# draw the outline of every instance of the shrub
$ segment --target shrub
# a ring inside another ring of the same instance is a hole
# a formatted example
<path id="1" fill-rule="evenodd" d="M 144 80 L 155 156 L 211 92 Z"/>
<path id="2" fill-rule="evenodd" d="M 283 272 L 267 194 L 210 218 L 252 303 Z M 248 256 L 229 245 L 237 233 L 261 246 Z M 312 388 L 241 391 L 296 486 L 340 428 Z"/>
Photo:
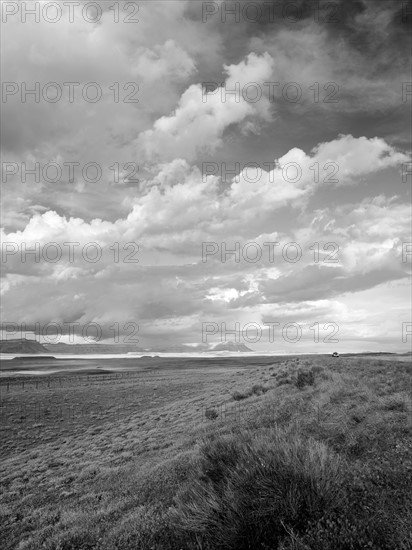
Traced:
<path id="1" fill-rule="evenodd" d="M 338 457 L 330 452 L 324 444 L 284 433 L 279 430 L 270 430 L 255 438 L 233 435 L 206 440 L 203 444 L 196 477 L 189 486 L 181 490 L 176 499 L 176 525 L 212 548 L 232 549 L 263 548 L 265 544 L 275 549 L 286 536 L 289 530 L 304 531 L 309 522 L 320 519 L 326 510 L 332 508 L 338 503 L 341 490 L 341 462 Z"/>
<path id="2" fill-rule="evenodd" d="M 268 390 L 268 388 L 267 388 L 262 385 L 259 385 L 257 384 L 253 386 L 251 390 L 252 394 L 259 395 L 260 395 L 267 392 Z"/>
<path id="3" fill-rule="evenodd" d="M 286 384 L 290 384 L 291 382 L 292 381 L 288 378 L 283 378 L 278 380 L 277 386 L 285 385 Z"/>
<path id="4" fill-rule="evenodd" d="M 208 408 L 205 412 L 205 417 L 209 420 L 213 420 L 217 418 L 219 416 L 217 411 L 216 410 L 212 408 Z"/>
<path id="5" fill-rule="evenodd" d="M 267 388 L 260 384 L 255 384 L 253 387 L 243 392 L 235 391 L 232 395 L 233 399 L 238 401 L 239 400 L 245 399 L 253 395 L 260 395 L 267 392 L 269 388 Z"/>
<path id="6" fill-rule="evenodd" d="M 315 381 L 315 376 L 313 371 L 311 370 L 307 371 L 303 371 L 299 370 L 297 374 L 295 385 L 300 389 L 301 389 L 308 385 L 313 385 Z"/>
<path id="7" fill-rule="evenodd" d="M 250 393 L 246 393 L 244 392 L 242 393 L 238 391 L 235 391 L 232 395 L 233 399 L 237 401 L 244 399 L 245 399 L 250 396 Z"/>

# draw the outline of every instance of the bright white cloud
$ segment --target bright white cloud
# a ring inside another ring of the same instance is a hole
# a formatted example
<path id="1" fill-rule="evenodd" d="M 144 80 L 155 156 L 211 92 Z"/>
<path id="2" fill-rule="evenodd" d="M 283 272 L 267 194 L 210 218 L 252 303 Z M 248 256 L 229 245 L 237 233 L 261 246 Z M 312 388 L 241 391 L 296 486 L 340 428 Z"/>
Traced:
<path id="1" fill-rule="evenodd" d="M 225 130 L 232 124 L 242 123 L 247 117 L 265 118 L 269 117 L 269 100 L 264 98 L 255 103 L 246 100 L 241 92 L 245 83 L 255 82 L 262 88 L 265 81 L 269 79 L 273 69 L 273 59 L 267 54 L 258 57 L 252 53 L 243 61 L 237 65 L 224 66 L 227 76 L 224 86 L 207 93 L 208 88 L 201 84 L 192 85 L 183 94 L 174 113 L 168 116 L 164 116 L 156 120 L 152 129 L 146 131 L 140 135 L 137 141 L 138 150 L 148 162 L 163 159 L 183 158 L 190 161 L 195 159 L 202 150 L 213 151 L 222 144 L 222 137 Z M 228 92 L 233 89 L 234 94 Z"/>
<path id="2" fill-rule="evenodd" d="M 94 104 L 78 99 L 73 103 L 21 102 L 19 93 L 3 104 L 3 160 L 19 163 L 97 162 L 106 170 L 100 182 L 91 185 L 78 175 L 74 182 L 20 181 L 17 174 L 3 186 L 3 242 L 12 243 L 1 284 L 6 320 L 25 322 L 67 320 L 107 324 L 134 319 L 151 338 L 171 336 L 200 341 L 202 321 L 263 321 L 274 314 L 280 321 L 310 323 L 314 318 L 334 320 L 344 325 L 348 342 L 358 328 L 361 339 L 373 338 L 374 327 L 380 326 L 379 338 L 395 337 L 397 325 L 406 315 L 401 302 L 408 294 L 403 286 L 411 264 L 402 260 L 403 245 L 410 241 L 411 212 L 407 188 L 401 186 L 400 166 L 410 158 L 394 145 L 407 141 L 409 133 L 396 123 L 407 103 L 401 100 L 402 82 L 407 80 L 400 55 L 380 45 L 397 32 L 391 8 L 376 9 L 372 2 L 362 2 L 366 10 L 351 19 L 351 32 L 369 36 L 365 47 L 376 49 L 376 62 L 371 63 L 360 48 L 353 47 L 347 39 L 348 29 L 319 25 L 311 18 L 294 25 L 255 26 L 220 24 L 218 18 L 202 23 L 200 2 L 154 1 L 139 4 L 138 25 L 115 24 L 109 3 L 103 3 L 103 17 L 99 24 L 86 23 L 77 10 L 75 24 L 65 17 L 57 24 L 19 22 L 18 16 L 5 25 L 3 58 L 14 59 L 4 67 L 3 80 L 31 85 L 35 82 L 98 82 L 104 90 L 102 100 Z M 225 181 L 216 174 L 203 177 L 199 166 L 204 159 L 223 161 L 262 160 L 265 155 L 271 166 L 242 169 L 238 177 Z M 265 252 L 256 262 L 221 260 L 221 249 L 253 241 Z M 64 250 L 59 262 L 36 261 L 31 255 L 22 263 L 20 249 L 38 244 L 42 251 L 52 241 Z M 66 243 L 78 243 L 80 249 L 92 241 L 102 247 L 103 257 L 95 263 L 78 256 L 70 262 Z M 124 82 L 139 84 L 138 103 L 113 102 L 113 83 L 118 82 L 122 94 Z M 121 246 L 131 242 L 139 243 L 138 264 L 114 262 L 113 243 L 119 243 L 121 256 L 134 251 Z M 282 257 L 283 243 L 297 241 L 303 250 L 302 259 L 294 265 Z M 282 97 L 283 85 L 294 81 L 303 93 L 297 104 Z M 327 241 L 339 245 L 338 264 L 326 264 L 329 252 L 321 247 Z M 202 242 L 216 243 L 219 251 L 205 263 L 201 259 Z M 124 181 L 127 163 L 139 164 L 138 182 Z M 269 261 L 264 243 L 279 241 L 274 261 Z M 385 115 L 377 126 L 363 116 L 377 109 Z M 223 82 L 223 86 L 204 95 L 201 82 Z M 389 316 L 383 323 L 378 298 L 387 292 L 385 306 Z M 113 182 L 112 163 L 119 163 L 121 180 Z M 318 264 L 314 264 L 314 242 L 320 242 Z M 274 102 L 267 82 L 277 82 Z M 252 101 L 256 90 L 263 92 L 258 101 Z M 335 89 L 337 101 L 327 101 Z"/>

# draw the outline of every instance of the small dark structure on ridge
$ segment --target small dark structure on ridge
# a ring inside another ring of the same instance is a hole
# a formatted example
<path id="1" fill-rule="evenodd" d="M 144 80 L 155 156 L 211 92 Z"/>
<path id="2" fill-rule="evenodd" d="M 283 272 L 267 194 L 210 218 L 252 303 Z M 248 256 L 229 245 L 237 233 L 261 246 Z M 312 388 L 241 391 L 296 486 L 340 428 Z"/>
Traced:
<path id="1" fill-rule="evenodd" d="M 332 357 L 339 357 L 339 353 L 337 352 L 333 352 Z"/>

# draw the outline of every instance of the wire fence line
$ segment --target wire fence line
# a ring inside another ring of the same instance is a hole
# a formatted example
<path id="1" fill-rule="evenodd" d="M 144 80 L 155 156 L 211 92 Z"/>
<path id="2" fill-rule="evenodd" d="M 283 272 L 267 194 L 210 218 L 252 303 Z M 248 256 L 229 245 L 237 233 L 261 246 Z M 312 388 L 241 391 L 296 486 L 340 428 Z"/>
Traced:
<path id="1" fill-rule="evenodd" d="M 150 374 L 151 371 L 138 372 L 126 371 L 121 373 L 81 375 L 60 376 L 28 378 L 21 377 L 12 379 L 0 380 L 0 393 L 8 393 L 12 391 L 22 390 L 35 390 L 47 388 L 57 388 L 67 386 L 84 386 L 92 384 L 98 384 L 104 381 L 124 380 L 142 378 L 142 383 L 145 384 L 144 375 Z"/>

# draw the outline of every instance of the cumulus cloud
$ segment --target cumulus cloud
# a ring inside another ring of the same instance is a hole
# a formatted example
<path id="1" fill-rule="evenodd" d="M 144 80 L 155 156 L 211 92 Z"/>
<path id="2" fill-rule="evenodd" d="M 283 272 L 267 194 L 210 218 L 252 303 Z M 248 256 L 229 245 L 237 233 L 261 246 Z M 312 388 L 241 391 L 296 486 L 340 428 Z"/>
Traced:
<path id="1" fill-rule="evenodd" d="M 256 103 L 250 102 L 244 98 L 240 91 L 246 83 L 256 83 L 262 88 L 265 81 L 269 79 L 273 69 L 273 61 L 267 53 L 259 57 L 251 52 L 246 59 L 237 65 L 224 66 L 227 77 L 222 86 L 212 91 L 203 84 L 192 85 L 183 94 L 175 111 L 172 115 L 161 117 L 154 122 L 153 128 L 142 133 L 137 140 L 137 147 L 140 154 L 149 162 L 157 160 L 161 158 L 165 160 L 172 159 L 179 157 L 191 161 L 195 159 L 200 151 L 208 150 L 213 152 L 216 148 L 222 144 L 222 137 L 226 128 L 233 124 L 239 124 L 249 117 L 264 118 L 269 117 L 269 99 L 264 99 Z M 234 94 L 227 92 L 231 90 Z"/>
<path id="2" fill-rule="evenodd" d="M 301 166 L 325 159 L 346 162 L 346 182 L 354 172 L 354 153 L 360 148 L 367 152 L 371 174 L 399 161 L 398 153 L 379 140 L 356 139 L 351 136 L 343 136 L 336 140 L 316 146 L 310 155 L 296 149 L 284 156 L 259 184 L 252 186 L 242 176 L 234 179 L 228 188 L 222 187 L 216 175 L 203 178 L 199 170 L 182 159 L 162 164 L 126 217 L 111 222 L 97 218 L 89 222 L 79 218 L 68 218 L 51 211 L 34 213 L 24 230 L 1 235 L 4 243 L 9 243 L 3 290 L 7 311 L 18 311 L 23 299 L 28 299 L 34 285 L 37 293 L 54 302 L 43 309 L 44 317 L 63 319 L 67 313 L 61 293 L 67 298 L 81 281 L 84 297 L 77 307 L 76 321 L 101 322 L 109 304 L 122 320 L 138 317 L 143 321 L 196 316 L 199 322 L 203 315 L 215 318 L 230 309 L 247 318 L 250 309 L 265 305 L 331 299 L 408 276 L 407 265 L 402 262 L 402 240 L 407 238 L 410 213 L 407 206 L 383 196 L 363 200 L 359 205 L 347 204 L 333 211 L 317 211 L 311 220 L 302 203 L 299 222 L 289 234 L 274 232 L 273 212 L 286 207 L 296 210 L 296 198 L 317 192 L 327 183 L 316 184 L 306 177 L 294 185 L 282 179 L 282 166 L 287 162 L 299 162 Z M 219 253 L 208 258 L 206 265 L 202 260 L 202 245 L 205 241 L 230 250 L 251 241 L 265 253 L 257 263 L 241 253 L 238 261 L 231 261 Z M 327 265 L 330 249 L 322 250 L 314 266 L 313 242 L 329 243 L 338 240 L 338 264 Z M 280 251 L 285 243 L 296 242 L 304 252 L 298 263 L 290 262 Z M 132 253 L 139 263 L 114 263 L 113 243 L 119 243 L 118 254 Z M 90 254 L 93 259 L 95 244 L 102 248 L 103 256 L 96 263 L 79 252 L 92 242 Z M 59 262 L 44 261 L 43 253 L 55 256 L 54 248 L 47 249 L 51 241 L 64 252 Z M 39 261 L 34 254 L 28 254 L 25 262 L 20 261 L 22 248 L 32 249 L 39 245 Z M 34 321 L 37 309 L 34 305 L 26 308 L 25 321 Z M 98 298 L 102 288 L 114 298 L 102 305 Z M 72 256 L 70 260 L 68 243 L 77 243 Z M 274 242 L 273 259 L 265 245 Z M 140 251 L 131 247 L 126 243 L 139 243 Z M 18 278 L 13 286 L 10 278 L 12 274 Z M 385 154 L 385 163 L 381 163 L 382 150 Z"/>
<path id="3" fill-rule="evenodd" d="M 339 183 L 347 183 L 354 176 L 358 163 L 360 174 L 372 173 L 391 166 L 396 166 L 406 157 L 389 146 L 382 140 L 342 136 L 336 140 L 318 145 L 309 155 L 298 149 L 294 149 L 279 159 L 269 171 L 249 169 L 234 177 L 229 187 L 225 188 L 216 176 L 204 177 L 198 168 L 179 158 L 159 166 L 156 176 L 147 182 L 145 193 L 136 199 L 127 216 L 112 222 L 96 218 L 87 223 L 83 218 L 73 217 L 69 218 L 50 211 L 33 215 L 23 231 L 9 232 L 8 239 L 14 242 L 78 241 L 83 244 L 90 241 L 96 241 L 103 244 L 118 241 L 146 239 L 150 247 L 160 246 L 167 235 L 169 248 L 173 251 L 173 238 L 177 239 L 176 244 L 198 243 L 218 235 L 225 237 L 242 235 L 246 238 L 256 238 L 262 233 L 273 231 L 272 212 L 287 205 L 296 209 L 296 200 L 316 192 L 316 188 L 329 185 L 328 180 L 315 181 L 310 166 L 316 163 L 331 162 L 339 166 L 339 173 L 344 174 Z M 385 199 L 375 198 L 370 211 L 375 215 Z M 363 204 L 351 216 L 363 214 Z M 284 171 L 289 164 L 293 174 Z M 244 221 L 250 222 L 246 227 Z"/>
<path id="4" fill-rule="evenodd" d="M 5 27 L 4 59 L 14 59 L 4 66 L 3 80 L 23 84 L 55 82 L 98 82 L 104 91 L 101 102 L 89 103 L 80 96 L 73 102 L 20 101 L 20 90 L 3 104 L 3 160 L 32 168 L 35 163 L 96 162 L 104 168 L 101 180 L 95 183 L 87 181 L 80 170 L 72 182 L 65 173 L 59 182 L 51 182 L 45 177 L 21 179 L 21 170 L 3 183 L 3 243 L 9 244 L 1 287 L 4 319 L 29 323 L 55 321 L 97 322 L 103 324 L 108 338 L 113 321 L 137 320 L 149 340 L 200 341 L 203 321 L 260 322 L 275 317 L 282 322 L 339 321 L 345 328 L 345 341 L 373 341 L 374 330 L 382 342 L 388 336 L 395 347 L 396 325 L 404 319 L 410 261 L 404 261 L 404 244 L 410 242 L 410 194 L 401 177 L 402 164 L 408 163 L 408 129 L 404 124 L 410 104 L 402 99 L 402 82 L 408 82 L 405 60 L 410 39 L 399 7 L 388 1 L 337 2 L 339 21 L 330 23 L 330 3 L 320 2 L 319 18 L 314 17 L 312 2 L 297 1 L 303 16 L 296 23 L 282 16 L 253 23 L 212 17 L 202 22 L 202 2 L 177 1 L 141 3 L 136 25 L 116 24 L 108 3 L 102 3 L 103 14 L 100 23 L 87 23 L 77 11 L 74 24 L 65 17 L 57 24 L 10 19 Z M 138 103 L 113 102 L 113 85 L 118 81 L 120 94 L 132 91 L 122 86 L 130 81 L 138 84 Z M 228 179 L 221 169 L 204 174 L 204 161 L 241 165 Z M 295 263 L 285 259 L 283 246 L 293 241 L 299 245 L 303 256 Z M 293 82 L 303 93 L 296 103 L 281 93 L 285 84 Z M 102 249 L 102 257 L 93 262 L 80 252 L 91 243 Z M 252 242 L 263 254 L 252 262 L 243 248 Z M 202 259 L 202 243 L 210 243 L 216 252 Z M 22 261 L 23 248 L 39 247 L 40 258 L 31 253 Z M 63 252 L 58 262 L 43 258 L 58 248 Z M 68 243 L 75 243 L 74 259 L 70 259 Z M 128 177 L 131 166 L 136 168 L 137 178 Z M 217 83 L 205 92 L 201 83 Z M 377 305 L 384 302 L 385 322 Z M 276 3 L 281 15 L 286 1 Z M 274 98 L 267 83 L 275 83 Z M 328 262 L 335 249 L 337 262 Z M 266 244 L 273 243 L 273 259 Z"/>

